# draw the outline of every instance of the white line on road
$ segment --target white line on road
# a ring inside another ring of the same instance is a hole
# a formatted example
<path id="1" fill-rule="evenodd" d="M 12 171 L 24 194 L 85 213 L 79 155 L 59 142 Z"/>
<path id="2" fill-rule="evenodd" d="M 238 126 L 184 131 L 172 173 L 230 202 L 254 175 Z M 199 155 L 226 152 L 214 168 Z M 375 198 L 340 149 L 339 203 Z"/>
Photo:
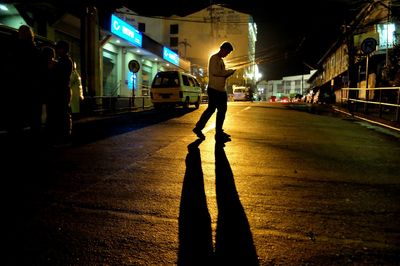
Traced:
<path id="1" fill-rule="evenodd" d="M 241 111 L 245 111 L 250 109 L 251 107 L 252 106 L 247 106 L 247 107 L 241 110 Z"/>
<path id="2" fill-rule="evenodd" d="M 213 122 L 202 130 L 203 131 L 203 135 L 204 134 L 214 129 L 215 129 L 215 122 Z M 251 109 L 251 106 L 247 106 L 247 107 L 239 111 L 240 112 L 245 111 Z"/>

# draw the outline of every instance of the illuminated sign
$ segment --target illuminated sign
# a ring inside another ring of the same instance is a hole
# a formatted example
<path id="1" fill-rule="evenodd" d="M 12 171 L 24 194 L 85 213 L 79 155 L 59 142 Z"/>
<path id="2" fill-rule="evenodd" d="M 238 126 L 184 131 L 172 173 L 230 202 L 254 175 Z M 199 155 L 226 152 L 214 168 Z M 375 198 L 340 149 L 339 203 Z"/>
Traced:
<path id="1" fill-rule="evenodd" d="M 178 54 L 177 54 L 168 48 L 167 47 L 163 47 L 163 59 L 176 65 L 179 66 L 179 58 Z"/>
<path id="2" fill-rule="evenodd" d="M 137 89 L 137 74 L 130 71 L 128 73 L 128 88 L 129 90 L 136 89 Z"/>
<path id="3" fill-rule="evenodd" d="M 112 33 L 137 46 L 142 47 L 142 34 L 132 26 L 127 23 L 116 16 L 112 14 L 111 19 L 111 31 Z"/>

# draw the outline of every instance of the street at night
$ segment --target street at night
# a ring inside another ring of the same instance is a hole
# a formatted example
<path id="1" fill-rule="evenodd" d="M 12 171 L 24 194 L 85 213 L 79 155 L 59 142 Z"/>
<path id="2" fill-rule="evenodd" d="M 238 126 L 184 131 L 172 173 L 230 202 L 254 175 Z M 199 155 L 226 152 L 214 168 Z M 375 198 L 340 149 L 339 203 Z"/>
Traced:
<path id="1" fill-rule="evenodd" d="M 198 140 L 191 130 L 207 104 L 202 104 L 199 109 L 167 111 L 152 110 L 127 114 L 109 121 L 75 123 L 73 145 L 68 147 L 46 147 L 25 139 L 14 140 L 2 139 L 2 168 L 3 238 L 4 254 L 3 265 L 400 265 L 400 150 L 399 133 L 331 113 L 315 114 L 290 108 L 290 104 L 258 102 L 229 102 L 224 128 L 231 136 L 232 141 L 221 144 L 214 140 L 215 115 L 211 119 L 203 131 L 206 136 L 204 141 Z"/>

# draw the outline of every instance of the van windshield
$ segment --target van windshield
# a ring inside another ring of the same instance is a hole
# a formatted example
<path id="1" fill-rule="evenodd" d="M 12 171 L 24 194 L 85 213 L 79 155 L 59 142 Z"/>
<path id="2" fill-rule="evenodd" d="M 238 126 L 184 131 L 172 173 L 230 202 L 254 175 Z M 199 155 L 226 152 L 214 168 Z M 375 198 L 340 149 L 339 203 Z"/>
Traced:
<path id="1" fill-rule="evenodd" d="M 179 78 L 178 73 L 174 71 L 169 71 L 171 72 L 163 72 L 157 73 L 157 74 L 154 79 L 152 85 L 153 88 L 158 88 L 163 87 L 161 88 L 175 87 L 179 86 Z"/>

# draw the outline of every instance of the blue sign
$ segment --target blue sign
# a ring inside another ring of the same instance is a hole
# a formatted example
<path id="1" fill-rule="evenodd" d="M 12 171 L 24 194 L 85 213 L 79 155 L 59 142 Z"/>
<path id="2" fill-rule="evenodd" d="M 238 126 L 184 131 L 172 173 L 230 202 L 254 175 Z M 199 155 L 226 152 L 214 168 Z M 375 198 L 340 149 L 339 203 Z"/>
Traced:
<path id="1" fill-rule="evenodd" d="M 137 74 L 130 71 L 128 73 L 128 88 L 129 90 L 136 89 L 137 89 Z"/>
<path id="2" fill-rule="evenodd" d="M 177 54 L 168 48 L 167 47 L 163 47 L 163 59 L 176 65 L 179 66 L 179 58 L 178 54 Z"/>
<path id="3" fill-rule="evenodd" d="M 142 34 L 132 26 L 127 23 L 116 16 L 112 14 L 111 19 L 111 31 L 112 33 L 137 46 L 142 47 Z"/>

